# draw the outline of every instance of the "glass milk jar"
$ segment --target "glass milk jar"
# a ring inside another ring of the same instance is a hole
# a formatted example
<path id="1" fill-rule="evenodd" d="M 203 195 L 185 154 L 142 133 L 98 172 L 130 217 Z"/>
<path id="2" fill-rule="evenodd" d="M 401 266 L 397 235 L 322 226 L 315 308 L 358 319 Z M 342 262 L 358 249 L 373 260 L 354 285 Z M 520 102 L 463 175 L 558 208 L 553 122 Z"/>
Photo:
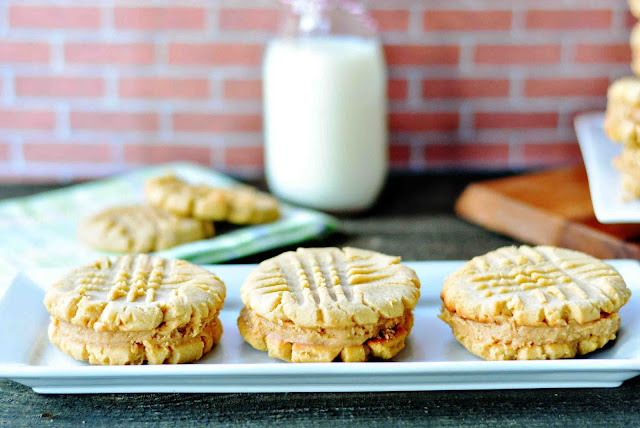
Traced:
<path id="1" fill-rule="evenodd" d="M 265 152 L 267 181 L 272 192 L 283 199 L 306 206 L 334 212 L 357 212 L 369 208 L 375 201 L 384 183 L 388 167 L 386 105 L 386 68 L 381 46 L 371 20 L 360 2 L 351 0 L 289 0 L 279 34 L 266 48 L 263 64 Z"/>

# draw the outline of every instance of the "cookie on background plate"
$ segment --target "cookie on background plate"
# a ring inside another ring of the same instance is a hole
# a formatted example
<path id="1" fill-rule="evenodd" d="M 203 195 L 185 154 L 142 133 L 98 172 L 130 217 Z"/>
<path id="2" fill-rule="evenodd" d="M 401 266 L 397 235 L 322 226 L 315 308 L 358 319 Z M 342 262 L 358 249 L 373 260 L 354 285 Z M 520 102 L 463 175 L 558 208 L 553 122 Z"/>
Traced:
<path id="1" fill-rule="evenodd" d="M 244 306 L 238 320 L 238 327 L 243 338 L 256 349 L 268 352 L 270 357 L 295 362 L 330 362 L 337 359 L 347 362 L 361 362 L 373 358 L 390 359 L 403 349 L 413 323 L 413 310 L 420 295 L 420 282 L 414 271 L 400 263 L 400 258 L 354 248 L 301 248 L 294 252 L 287 252 L 263 262 L 248 276 L 241 288 L 241 296 Z"/>
<path id="2" fill-rule="evenodd" d="M 159 257 L 141 254 L 112 259 L 104 258 L 73 270 L 47 290 L 44 303 L 51 317 L 48 333 L 50 341 L 61 350 L 75 359 L 104 365 L 183 363 L 197 360 L 218 343 L 222 334 L 222 326 L 217 316 L 223 307 L 226 291 L 224 283 L 213 273 L 182 260 L 167 260 Z"/>
<path id="3" fill-rule="evenodd" d="M 278 219 L 279 215 L 278 201 L 275 197 L 258 191 L 248 186 L 239 185 L 228 189 L 217 188 L 205 185 L 196 185 L 190 184 L 173 175 L 166 175 L 148 180 L 145 184 L 145 193 L 150 203 L 179 216 L 211 221 L 225 221 L 236 224 L 256 224 L 273 222 Z"/>
<path id="4" fill-rule="evenodd" d="M 82 221 L 78 229 L 78 238 L 94 248 L 104 251 L 127 253 L 146 253 L 170 248 L 185 243 L 212 237 L 214 233 L 213 223 L 194 219 L 178 217 L 161 209 L 150 206 L 140 205 L 108 208 Z"/>
<path id="5" fill-rule="evenodd" d="M 445 279 L 441 294 L 443 305 L 441 319 L 451 326 L 454 335 L 471 353 L 488 360 L 521 360 L 571 358 L 594 351 L 615 338 L 620 325 L 619 309 L 627 302 L 631 294 L 624 281 L 615 269 L 600 260 L 580 252 L 548 246 L 503 247 L 473 259 Z"/>

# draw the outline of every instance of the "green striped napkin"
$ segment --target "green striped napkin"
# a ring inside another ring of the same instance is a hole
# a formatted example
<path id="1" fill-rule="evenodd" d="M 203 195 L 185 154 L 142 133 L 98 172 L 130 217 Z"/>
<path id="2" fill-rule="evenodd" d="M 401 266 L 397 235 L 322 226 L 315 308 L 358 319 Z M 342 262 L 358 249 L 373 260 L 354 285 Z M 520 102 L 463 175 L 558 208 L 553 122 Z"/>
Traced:
<path id="1" fill-rule="evenodd" d="M 18 271 L 28 271 L 35 268 L 70 267 L 89 262 L 106 253 L 97 252 L 76 239 L 76 228 L 80 220 L 106 207 L 144 202 L 143 182 L 150 177 L 170 172 L 190 182 L 207 184 L 220 187 L 229 187 L 237 182 L 233 179 L 198 165 L 185 163 L 173 163 L 139 170 L 113 178 L 73 186 L 26 197 L 0 201 L 0 293 L 7 280 Z M 200 264 L 222 262 L 267 250 L 300 242 L 334 230 L 336 226 L 336 219 L 323 213 L 282 203 L 281 208 L 281 217 L 278 221 L 267 224 L 234 228 L 210 239 L 185 244 L 155 253 L 164 257 L 185 259 Z"/>

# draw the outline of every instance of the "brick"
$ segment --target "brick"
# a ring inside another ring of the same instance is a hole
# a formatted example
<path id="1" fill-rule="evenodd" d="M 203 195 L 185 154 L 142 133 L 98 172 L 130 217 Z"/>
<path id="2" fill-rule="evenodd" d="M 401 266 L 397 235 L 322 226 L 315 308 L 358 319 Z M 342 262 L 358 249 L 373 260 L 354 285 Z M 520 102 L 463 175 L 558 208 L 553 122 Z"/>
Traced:
<path id="1" fill-rule="evenodd" d="M 105 163 L 111 161 L 111 148 L 106 144 L 85 144 L 73 142 L 75 143 L 23 143 L 23 153 L 25 160 L 37 162 L 74 162 L 97 163 Z"/>
<path id="2" fill-rule="evenodd" d="M 104 95 L 105 91 L 105 84 L 103 78 L 83 77 L 49 76 L 21 76 L 15 78 L 15 91 L 18 96 L 70 97 L 100 97 Z"/>
<path id="3" fill-rule="evenodd" d="M 262 119 L 260 115 L 256 114 L 226 114 L 204 113 L 175 113 L 173 116 L 173 130 L 178 131 L 223 133 L 224 132 L 259 132 L 262 128 Z"/>
<path id="4" fill-rule="evenodd" d="M 423 16 L 423 29 L 426 31 L 482 31 L 486 30 L 497 31 L 506 31 L 511 29 L 512 17 L 512 12 L 505 10 L 478 10 L 474 11 L 468 10 L 427 10 Z"/>
<path id="5" fill-rule="evenodd" d="M 45 63 L 49 61 L 50 57 L 50 47 L 48 43 L 32 42 L 23 42 L 1 41 L 0 39 L 0 62 L 5 63 Z"/>
<path id="6" fill-rule="evenodd" d="M 54 130 L 56 121 L 55 112 L 51 111 L 40 110 L 36 111 L 7 109 L 0 109 L 0 128 L 13 129 Z"/>
<path id="7" fill-rule="evenodd" d="M 67 43 L 65 46 L 65 60 L 69 63 L 96 64 L 150 64 L 154 62 L 155 58 L 155 53 L 153 44 L 147 43 L 86 43 Z"/>
<path id="8" fill-rule="evenodd" d="M 509 148 L 508 144 L 444 144 L 442 145 L 436 145 L 426 146 L 424 153 L 426 160 L 430 163 L 439 163 L 466 162 L 487 164 L 499 161 L 508 161 Z"/>
<path id="9" fill-rule="evenodd" d="M 192 146 L 171 146 L 156 144 L 130 144 L 124 146 L 124 158 L 126 163 L 157 164 L 179 161 L 186 161 L 198 163 L 206 166 L 210 166 L 210 157 L 211 153 L 210 148 L 206 147 Z"/>
<path id="10" fill-rule="evenodd" d="M 388 81 L 388 85 L 387 90 L 388 98 L 392 100 L 403 100 L 407 98 L 408 94 L 408 81 L 401 79 L 392 79 Z"/>
<path id="11" fill-rule="evenodd" d="M 154 113 L 122 112 L 100 111 L 97 112 L 93 111 L 89 112 L 85 111 L 72 111 L 70 114 L 70 120 L 71 128 L 76 129 L 94 130 L 115 131 L 154 131 L 158 129 L 158 116 Z"/>
<path id="12" fill-rule="evenodd" d="M 272 9 L 227 8 L 224 8 L 219 11 L 219 25 L 222 30 L 256 30 L 274 32 L 278 26 L 279 20 L 279 14 L 278 10 Z"/>
<path id="13" fill-rule="evenodd" d="M 263 147 L 259 147 L 227 147 L 225 150 L 225 165 L 228 167 L 262 167 L 264 164 L 264 152 Z"/>
<path id="14" fill-rule="evenodd" d="M 509 95 L 510 85 L 509 80 L 503 79 L 431 79 L 422 81 L 422 87 L 423 97 L 428 98 L 461 98 L 506 97 Z"/>
<path id="15" fill-rule="evenodd" d="M 139 30 L 197 30 L 205 28 L 206 13 L 204 8 L 170 7 L 116 7 L 114 10 L 114 25 L 116 29 Z"/>
<path id="16" fill-rule="evenodd" d="M 227 99 L 239 99 L 250 100 L 261 99 L 262 93 L 262 84 L 260 80 L 243 80 L 229 79 L 224 81 L 223 86 L 223 96 Z M 392 79 L 388 81 L 388 95 L 389 99 L 396 100 L 406 99 L 408 92 L 408 82 L 403 79 Z"/>
<path id="17" fill-rule="evenodd" d="M 478 64 L 549 64 L 561 62 L 561 45 L 480 45 L 476 46 L 474 54 L 474 61 Z"/>
<path id="18" fill-rule="evenodd" d="M 96 7 L 72 7 L 38 6 L 12 5 L 9 9 L 9 23 L 11 27 L 35 28 L 40 29 L 99 29 L 101 25 L 100 9 Z"/>
<path id="19" fill-rule="evenodd" d="M 610 29 L 612 22 L 612 11 L 609 9 L 592 9 L 588 10 L 530 10 L 526 12 L 525 21 L 525 28 L 533 30 L 561 30 L 584 29 L 592 30 L 603 29 Z"/>
<path id="20" fill-rule="evenodd" d="M 460 50 L 459 46 L 445 45 L 384 45 L 384 51 L 386 60 L 389 65 L 457 65 L 459 61 Z"/>
<path id="21" fill-rule="evenodd" d="M 223 97 L 227 99 L 250 100 L 260 99 L 262 95 L 262 84 L 260 80 L 244 80 L 228 79 L 223 82 Z"/>
<path id="22" fill-rule="evenodd" d="M 578 144 L 574 142 L 561 142 L 559 143 L 527 143 L 522 146 L 522 154 L 525 164 L 532 165 L 546 165 L 569 164 L 579 164 L 582 160 L 580 149 Z"/>
<path id="23" fill-rule="evenodd" d="M 579 44 L 576 48 L 576 62 L 581 63 L 628 63 L 631 59 L 631 51 L 630 46 L 626 43 L 621 44 Z"/>
<path id="24" fill-rule="evenodd" d="M 0 143 L 0 161 L 4 161 L 9 160 L 9 144 L 5 143 Z"/>
<path id="25" fill-rule="evenodd" d="M 371 10 L 370 12 L 375 21 L 376 21 L 378 30 L 382 32 L 401 31 L 408 31 L 409 23 L 409 10 L 393 10 L 381 9 L 379 10 Z"/>
<path id="26" fill-rule="evenodd" d="M 391 144 L 389 148 L 389 160 L 391 164 L 396 166 L 405 165 L 409 163 L 411 147 L 407 145 Z"/>
<path id="27" fill-rule="evenodd" d="M 432 131 L 457 130 L 459 123 L 459 117 L 458 113 L 450 112 L 438 113 L 410 112 L 405 112 L 401 113 L 390 113 L 388 118 L 390 131 Z"/>
<path id="28" fill-rule="evenodd" d="M 209 81 L 204 79 L 156 78 L 148 77 L 138 77 L 134 78 L 122 78 L 119 82 L 119 95 L 123 98 L 165 98 L 188 99 L 199 99 L 208 98 L 209 94 Z"/>
<path id="29" fill-rule="evenodd" d="M 558 113 L 554 112 L 537 113 L 535 112 L 513 113 L 497 112 L 481 112 L 475 114 L 474 121 L 474 127 L 477 129 L 533 129 L 556 128 L 558 124 Z"/>
<path id="30" fill-rule="evenodd" d="M 174 64 L 191 64 L 214 65 L 241 65 L 256 66 L 260 64 L 262 58 L 263 46 L 255 44 L 227 43 L 172 43 L 169 47 L 169 63 Z"/>
<path id="31" fill-rule="evenodd" d="M 605 96 L 609 85 L 609 78 L 591 78 L 581 79 L 565 78 L 563 79 L 528 79 L 525 83 L 525 96 L 530 97 L 558 97 Z"/>

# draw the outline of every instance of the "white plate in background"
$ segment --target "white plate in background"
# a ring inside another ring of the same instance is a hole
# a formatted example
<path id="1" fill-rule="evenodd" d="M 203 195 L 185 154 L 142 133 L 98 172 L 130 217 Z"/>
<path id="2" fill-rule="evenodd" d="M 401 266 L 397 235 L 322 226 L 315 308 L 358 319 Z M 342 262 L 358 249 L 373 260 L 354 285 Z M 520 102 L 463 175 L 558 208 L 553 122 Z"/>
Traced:
<path id="1" fill-rule="evenodd" d="M 588 177 L 590 192 L 593 206 L 596 217 L 600 223 L 640 223 L 640 199 L 624 201 L 622 197 L 622 186 L 619 172 L 612 165 L 613 159 L 622 151 L 622 145 L 612 142 L 605 134 L 603 128 L 604 113 L 590 113 L 577 116 L 574 122 L 576 131 Z"/>
<path id="2" fill-rule="evenodd" d="M 454 339 L 448 325 L 437 318 L 441 303 L 439 295 L 444 278 L 460 266 L 463 262 L 411 262 L 406 264 L 416 270 L 422 284 L 420 300 L 415 310 L 415 323 L 405 349 L 390 362 L 292 364 L 273 359 L 244 343 L 237 330 L 236 320 L 242 305 L 239 291 L 242 281 L 256 265 L 230 265 L 208 266 L 227 283 L 227 298 L 220 316 L 224 329 L 221 343 L 197 363 L 180 365 L 94 366 L 71 359 L 48 342 L 47 335 L 48 315 L 42 303 L 45 287 L 61 274 L 60 270 L 36 271 L 18 275 L 0 302 L 0 377 L 8 378 L 31 387 L 38 393 L 215 392 L 323 392 L 547 388 L 614 387 L 640 373 L 640 298 L 640 263 L 629 260 L 619 260 L 610 262 L 623 276 L 635 295 L 621 311 L 622 327 L 615 342 L 583 358 L 551 361 L 483 361 L 470 353 Z"/>

